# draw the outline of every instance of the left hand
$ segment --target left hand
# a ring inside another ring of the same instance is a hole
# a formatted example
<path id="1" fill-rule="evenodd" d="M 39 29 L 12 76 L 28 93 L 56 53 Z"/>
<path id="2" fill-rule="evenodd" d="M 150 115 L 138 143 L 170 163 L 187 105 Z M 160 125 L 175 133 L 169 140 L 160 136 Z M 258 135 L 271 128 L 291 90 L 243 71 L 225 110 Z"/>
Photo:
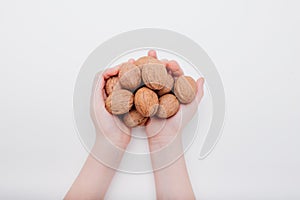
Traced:
<path id="1" fill-rule="evenodd" d="M 100 136 L 104 136 L 109 139 L 112 144 L 123 149 L 125 149 L 130 141 L 131 137 L 131 130 L 116 116 L 111 114 L 106 110 L 105 105 L 105 100 L 107 97 L 105 91 L 105 83 L 108 78 L 115 76 L 119 73 L 119 66 L 111 68 L 97 74 L 94 80 L 93 91 L 91 96 L 90 111 L 91 117 L 93 121 L 96 131 L 97 135 L 96 139 L 103 139 L 103 137 L 97 137 Z M 129 62 L 133 62 L 133 60 L 129 60 Z"/>

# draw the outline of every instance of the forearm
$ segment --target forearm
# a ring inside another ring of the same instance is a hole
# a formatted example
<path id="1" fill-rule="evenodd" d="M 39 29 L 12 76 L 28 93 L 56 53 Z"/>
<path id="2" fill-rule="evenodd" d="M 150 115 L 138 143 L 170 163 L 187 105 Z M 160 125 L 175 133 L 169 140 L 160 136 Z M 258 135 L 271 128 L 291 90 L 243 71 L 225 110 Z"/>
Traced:
<path id="1" fill-rule="evenodd" d="M 154 169 L 154 174 L 156 189 L 156 194 L 158 199 L 195 199 L 190 180 L 188 174 L 186 166 L 180 137 L 177 138 L 163 150 L 159 151 L 157 148 L 162 145 L 155 143 L 154 145 L 150 140 L 149 144 L 151 155 L 152 164 Z M 176 160 L 174 163 L 169 163 L 173 161 Z"/>
<path id="2" fill-rule="evenodd" d="M 91 155 L 89 155 L 80 173 L 73 184 L 66 196 L 65 199 L 103 199 L 112 179 L 116 171 L 110 168 L 109 168 L 102 164 L 98 161 Z"/>
<path id="3" fill-rule="evenodd" d="M 66 196 L 65 199 L 74 199 L 78 200 L 83 199 L 103 199 L 115 173 L 114 168 L 118 167 L 118 166 L 121 161 L 124 151 L 124 150 L 120 148 L 116 148 L 108 142 L 105 142 L 103 138 L 95 140 L 97 141 L 93 148 L 92 148 L 91 152 L 82 168 L 80 173 L 74 182 Z M 107 151 L 115 154 L 112 155 L 108 155 Z M 101 163 L 104 162 L 105 164 Z M 124 147 L 125 150 L 125 144 Z"/>

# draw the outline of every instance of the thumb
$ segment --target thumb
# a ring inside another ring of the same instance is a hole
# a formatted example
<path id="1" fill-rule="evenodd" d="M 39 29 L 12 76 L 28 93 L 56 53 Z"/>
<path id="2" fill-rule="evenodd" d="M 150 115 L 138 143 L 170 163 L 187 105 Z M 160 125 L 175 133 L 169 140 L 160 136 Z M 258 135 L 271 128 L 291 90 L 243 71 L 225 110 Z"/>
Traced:
<path id="1" fill-rule="evenodd" d="M 204 93 L 203 90 L 204 80 L 203 78 L 199 78 L 197 81 L 197 91 L 195 99 L 189 104 L 184 105 L 182 104 L 180 105 L 182 109 L 182 120 L 183 120 L 182 124 L 185 125 L 187 124 L 197 111 L 197 108 L 202 98 Z"/>
<path id="2" fill-rule="evenodd" d="M 148 51 L 148 56 L 149 56 L 153 57 L 157 59 L 157 55 L 156 51 L 151 49 L 151 50 Z"/>
<path id="3" fill-rule="evenodd" d="M 204 78 L 199 78 L 197 81 L 197 93 L 195 99 L 197 103 L 198 104 L 199 104 L 202 98 L 204 93 L 203 89 L 204 83 Z"/>
<path id="4" fill-rule="evenodd" d="M 91 105 L 95 105 L 104 106 L 104 91 L 105 81 L 103 75 L 103 71 L 97 73 L 94 79 L 93 85 L 93 89 L 91 95 Z"/>

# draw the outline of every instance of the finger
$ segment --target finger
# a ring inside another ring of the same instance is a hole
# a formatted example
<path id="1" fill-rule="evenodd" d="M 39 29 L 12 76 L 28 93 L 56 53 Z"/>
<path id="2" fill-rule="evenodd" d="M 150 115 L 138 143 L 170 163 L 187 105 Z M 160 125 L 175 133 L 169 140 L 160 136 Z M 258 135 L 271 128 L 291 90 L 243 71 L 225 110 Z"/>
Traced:
<path id="1" fill-rule="evenodd" d="M 197 103 L 198 104 L 199 104 L 202 98 L 204 93 L 203 90 L 204 82 L 204 78 L 199 78 L 197 81 L 197 93 L 195 99 Z"/>
<path id="2" fill-rule="evenodd" d="M 105 100 L 106 100 L 108 96 L 107 96 L 105 88 L 103 88 L 102 91 L 102 96 L 105 102 Z"/>
<path id="3" fill-rule="evenodd" d="M 98 72 L 100 73 L 97 73 L 94 79 L 93 88 L 91 99 L 92 101 L 92 105 L 104 106 L 104 90 L 105 82 L 103 74 L 103 72 Z"/>
<path id="4" fill-rule="evenodd" d="M 150 56 L 156 58 L 157 58 L 157 54 L 155 50 L 149 50 L 148 52 L 148 56 Z"/>
<path id="5" fill-rule="evenodd" d="M 128 62 L 133 64 L 133 63 L 136 61 L 132 58 L 128 60 Z"/>
<path id="6" fill-rule="evenodd" d="M 115 76 L 119 73 L 120 65 L 116 66 L 115 67 L 106 69 L 103 74 L 104 79 L 107 79 L 113 76 Z"/>
<path id="7" fill-rule="evenodd" d="M 167 65 L 169 61 L 166 59 L 161 59 L 160 61 L 163 63 L 167 70 L 168 74 L 173 75 L 172 70 L 171 72 L 170 68 L 167 67 Z"/>
<path id="8" fill-rule="evenodd" d="M 182 110 L 183 117 L 182 119 L 184 124 L 188 123 L 188 122 L 194 115 L 197 111 L 198 106 L 203 96 L 203 92 L 204 78 L 199 78 L 197 81 L 197 91 L 195 99 L 190 103 L 188 104 L 181 104 L 180 107 Z"/>
<path id="9" fill-rule="evenodd" d="M 179 65 L 176 61 L 172 60 L 170 61 L 168 61 L 166 65 L 167 69 L 171 71 L 173 75 L 174 76 L 178 77 L 184 74 L 182 69 L 181 69 Z"/>

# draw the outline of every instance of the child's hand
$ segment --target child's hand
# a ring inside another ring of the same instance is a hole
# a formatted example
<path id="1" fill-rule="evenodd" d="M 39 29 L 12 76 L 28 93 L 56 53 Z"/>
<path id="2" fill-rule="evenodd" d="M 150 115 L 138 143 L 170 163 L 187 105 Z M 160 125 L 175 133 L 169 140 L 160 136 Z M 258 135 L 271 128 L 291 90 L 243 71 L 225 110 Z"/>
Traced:
<path id="1" fill-rule="evenodd" d="M 106 71 L 97 74 L 94 80 L 93 91 L 91 97 L 90 112 L 96 131 L 97 135 L 97 139 L 102 137 L 98 137 L 100 133 L 110 140 L 113 144 L 120 148 L 125 149 L 130 141 L 131 136 L 130 129 L 116 116 L 112 115 L 106 110 L 105 105 L 105 100 L 107 97 L 105 91 L 105 83 L 107 79 L 118 74 L 119 70 L 119 66 L 107 69 Z M 135 62 L 132 59 L 128 62 Z"/>
<path id="2" fill-rule="evenodd" d="M 203 95 L 203 89 L 204 79 L 200 77 L 197 81 L 197 85 L 198 91 L 194 101 L 189 104 L 180 104 L 180 108 L 176 115 L 170 118 L 165 120 L 156 118 L 152 118 L 146 127 L 146 131 L 149 138 L 148 140 L 149 142 L 150 148 L 156 150 L 164 147 L 170 143 L 180 132 L 183 127 L 189 122 L 197 111 L 197 107 L 201 100 Z M 172 61 L 162 60 L 166 65 L 168 72 L 176 78 L 184 74 L 179 65 L 176 61 Z M 152 50 L 148 52 L 148 55 L 156 58 L 156 52 Z"/>

